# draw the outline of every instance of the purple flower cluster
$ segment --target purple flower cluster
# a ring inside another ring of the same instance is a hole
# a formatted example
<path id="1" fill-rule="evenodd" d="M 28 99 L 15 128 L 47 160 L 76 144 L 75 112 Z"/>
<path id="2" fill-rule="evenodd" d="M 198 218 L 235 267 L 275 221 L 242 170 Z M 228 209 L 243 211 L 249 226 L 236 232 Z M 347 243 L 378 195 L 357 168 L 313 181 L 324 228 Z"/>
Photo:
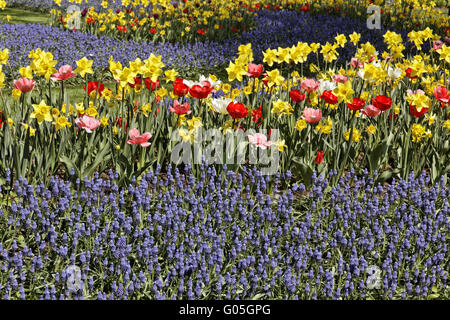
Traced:
<path id="1" fill-rule="evenodd" d="M 261 63 L 263 58 L 262 52 L 269 48 L 286 47 L 294 45 L 299 41 L 325 43 L 335 37 L 338 33 L 349 34 L 354 31 L 362 33 L 361 42 L 370 41 L 381 53 L 385 48 L 382 36 L 387 29 L 375 30 L 369 30 L 363 22 L 354 19 L 331 16 L 312 15 L 308 13 L 289 11 L 273 11 L 263 10 L 256 16 L 258 28 L 242 33 L 239 38 L 219 43 L 210 41 L 184 44 L 141 42 L 119 40 L 104 36 L 98 36 L 36 24 L 24 25 L 14 25 L 6 24 L 0 25 L 0 48 L 7 48 L 11 50 L 9 65 L 5 67 L 7 72 L 16 72 L 20 66 L 28 65 L 28 52 L 37 48 L 52 52 L 59 65 L 68 64 L 72 65 L 84 56 L 94 60 L 94 66 L 99 70 L 108 67 L 108 59 L 112 55 L 115 60 L 125 64 L 137 58 L 145 59 L 152 53 L 163 56 L 163 61 L 167 66 L 176 68 L 185 76 L 195 75 L 199 72 L 216 72 L 236 58 L 237 49 L 240 44 L 252 43 L 256 63 Z M 356 51 L 353 45 L 348 44 L 340 50 L 340 62 L 349 61 Z M 317 56 L 310 54 L 310 60 L 315 61 Z M 407 39 L 406 32 L 402 32 L 403 39 Z"/>
<path id="2" fill-rule="evenodd" d="M 170 167 L 163 174 L 159 166 L 125 188 L 117 187 L 118 174 L 109 171 L 108 177 L 79 180 L 74 176 L 72 182 L 51 178 L 48 185 L 30 185 L 24 178 L 12 182 L 8 176 L 1 189 L 0 216 L 0 296 L 5 299 L 239 299 L 247 298 L 306 299 L 374 298 L 387 299 L 449 298 L 448 277 L 449 196 L 450 188 L 442 182 L 431 186 L 429 176 L 425 174 L 382 186 L 368 176 L 358 177 L 351 171 L 332 188 L 327 178 L 313 174 L 311 191 L 293 182 L 289 171 L 270 178 L 253 169 L 245 168 L 241 175 L 225 169 L 219 175 L 214 168 L 204 165 L 197 180 L 188 166 L 184 172 Z M 72 285 L 74 268 L 80 268 L 79 283 Z"/>

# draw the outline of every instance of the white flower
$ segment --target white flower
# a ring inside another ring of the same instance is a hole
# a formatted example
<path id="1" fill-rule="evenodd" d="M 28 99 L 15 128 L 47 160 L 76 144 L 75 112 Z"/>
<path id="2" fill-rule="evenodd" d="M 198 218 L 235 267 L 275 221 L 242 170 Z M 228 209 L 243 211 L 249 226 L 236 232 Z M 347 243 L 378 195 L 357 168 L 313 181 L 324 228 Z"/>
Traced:
<path id="1" fill-rule="evenodd" d="M 325 81 L 320 81 L 319 88 L 318 86 L 318 91 L 319 95 L 322 95 L 324 91 L 329 91 L 333 90 L 338 87 L 337 86 L 335 82 L 327 80 L 323 80 Z"/>
<path id="2" fill-rule="evenodd" d="M 392 79 L 396 79 L 400 77 L 402 73 L 402 70 L 398 68 L 394 68 L 390 67 L 388 69 L 388 76 Z"/>
<path id="3" fill-rule="evenodd" d="M 365 72 L 363 70 L 359 70 L 358 73 L 357 73 L 360 78 L 364 80 L 364 76 Z"/>
<path id="4" fill-rule="evenodd" d="M 234 100 L 226 98 L 222 97 L 222 98 L 211 99 L 211 104 L 213 109 L 217 112 L 223 114 L 228 114 L 227 107 L 227 106 Z"/>
<path id="5" fill-rule="evenodd" d="M 220 88 L 221 82 L 220 80 L 214 81 L 211 78 L 211 77 L 206 78 L 205 76 L 201 75 L 200 74 L 199 82 L 202 83 L 204 81 L 208 81 L 215 90 L 216 88 L 216 90 Z"/>

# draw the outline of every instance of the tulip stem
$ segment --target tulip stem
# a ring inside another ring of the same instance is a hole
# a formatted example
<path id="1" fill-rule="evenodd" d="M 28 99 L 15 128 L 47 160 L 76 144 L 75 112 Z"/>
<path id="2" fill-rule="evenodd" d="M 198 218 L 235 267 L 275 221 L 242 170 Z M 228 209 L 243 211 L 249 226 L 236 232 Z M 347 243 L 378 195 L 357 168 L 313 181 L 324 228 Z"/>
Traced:
<path id="1" fill-rule="evenodd" d="M 348 148 L 346 151 L 339 174 L 336 178 L 337 179 L 339 179 L 341 176 L 346 165 L 350 151 L 351 144 L 353 133 L 353 125 L 356 111 L 352 110 L 352 113 L 350 121 L 350 125 L 351 129 L 350 128 L 350 133 L 348 141 Z"/>

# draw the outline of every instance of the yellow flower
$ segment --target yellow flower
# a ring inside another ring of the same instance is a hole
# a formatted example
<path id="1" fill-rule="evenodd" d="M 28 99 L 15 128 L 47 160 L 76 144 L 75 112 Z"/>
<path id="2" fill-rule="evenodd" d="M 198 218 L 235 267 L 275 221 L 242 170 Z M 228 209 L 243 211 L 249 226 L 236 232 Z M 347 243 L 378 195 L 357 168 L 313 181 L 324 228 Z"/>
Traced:
<path id="1" fill-rule="evenodd" d="M 151 105 L 148 103 L 141 105 L 141 109 L 143 113 L 147 118 L 148 114 L 152 112 Z"/>
<path id="2" fill-rule="evenodd" d="M 35 104 L 32 104 L 34 110 L 30 116 L 30 118 L 36 118 L 39 124 L 41 124 L 44 120 L 47 121 L 51 122 L 52 121 L 52 117 L 50 112 L 51 108 L 50 106 L 46 105 L 45 101 L 43 100 L 42 100 L 39 105 Z"/>
<path id="3" fill-rule="evenodd" d="M 13 125 L 13 120 L 10 118 L 9 119 L 8 117 L 7 122 L 10 127 Z"/>
<path id="4" fill-rule="evenodd" d="M 7 63 L 9 58 L 9 48 L 8 50 L 7 48 L 2 51 L 0 51 L 0 65 L 3 65 Z"/>
<path id="5" fill-rule="evenodd" d="M 84 77 L 87 73 L 92 74 L 93 72 L 92 66 L 93 62 L 93 60 L 89 60 L 85 57 L 84 57 L 76 62 L 77 66 L 77 68 L 73 71 L 79 73 L 81 77 Z"/>
<path id="6" fill-rule="evenodd" d="M 181 138 L 183 142 L 190 142 L 191 144 L 194 143 L 195 136 L 194 135 L 194 131 L 196 130 L 190 129 L 189 131 L 183 128 L 179 128 L 181 129 L 178 129 L 178 133 Z"/>
<path id="7" fill-rule="evenodd" d="M 352 137 L 352 141 L 357 142 L 361 139 L 361 135 L 358 129 L 357 128 L 353 128 Z M 348 130 L 348 131 L 344 133 L 344 137 L 346 141 L 348 141 L 350 137 L 350 133 L 351 129 Z"/>
<path id="8" fill-rule="evenodd" d="M 189 130 L 195 130 L 204 125 L 202 123 L 200 117 L 193 117 L 192 119 L 188 120 L 187 121 L 188 127 L 189 125 Z"/>
<path id="9" fill-rule="evenodd" d="M 103 116 L 100 120 L 101 125 L 102 127 L 106 127 L 108 125 L 109 119 L 107 117 Z"/>
<path id="10" fill-rule="evenodd" d="M 120 145 L 116 144 L 118 145 L 115 146 L 116 150 L 120 150 L 121 146 L 120 148 Z"/>
<path id="11" fill-rule="evenodd" d="M 320 121 L 316 126 L 314 130 L 319 131 L 324 134 L 330 134 L 332 130 L 333 124 L 332 120 L 331 120 L 330 116 L 328 116 L 327 120 Z"/>
<path id="12" fill-rule="evenodd" d="M 340 34 L 335 37 L 336 42 L 339 46 L 344 47 L 347 42 L 346 36 L 344 34 Z"/>
<path id="13" fill-rule="evenodd" d="M 276 144 L 278 148 L 279 152 L 283 152 L 286 147 L 287 149 L 287 145 L 285 144 L 285 140 L 283 140 L 279 139 Z"/>
<path id="14" fill-rule="evenodd" d="M 425 120 L 427 120 L 429 125 L 431 125 L 435 122 L 436 118 L 436 115 L 432 113 L 426 113 L 425 116 Z"/>
<path id="15" fill-rule="evenodd" d="M 356 46 L 357 44 L 360 40 L 361 34 L 354 32 L 348 37 L 350 37 L 350 41 Z"/>
<path id="16" fill-rule="evenodd" d="M 31 127 L 29 127 L 29 133 L 30 137 L 35 136 L 36 129 L 35 129 Z"/>
<path id="17" fill-rule="evenodd" d="M 445 121 L 443 125 L 444 128 L 448 130 L 448 133 L 446 134 L 450 134 L 450 119 L 449 119 Z"/>
<path id="18" fill-rule="evenodd" d="M 440 60 L 444 60 L 448 63 L 450 63 L 450 47 L 444 44 L 441 48 L 442 49 L 437 50 L 440 56 Z"/>
<path id="19" fill-rule="evenodd" d="M 243 80 L 243 76 L 247 74 L 247 70 L 240 65 L 234 63 L 230 61 L 229 65 L 226 69 L 228 74 L 228 81 L 232 81 L 236 79 L 240 82 Z"/>
<path id="20" fill-rule="evenodd" d="M 107 88 L 105 88 L 101 93 L 101 97 L 105 99 L 105 100 L 109 102 L 113 95 L 113 93 L 111 89 Z"/>
<path id="21" fill-rule="evenodd" d="M 422 125 L 418 124 L 413 124 L 411 128 L 412 134 L 412 141 L 415 142 L 420 142 L 421 139 L 425 133 L 425 129 Z"/>
<path id="22" fill-rule="evenodd" d="M 60 112 L 57 108 L 52 108 L 51 111 L 53 117 L 55 118 L 59 116 Z"/>
<path id="23" fill-rule="evenodd" d="M 367 133 L 372 135 L 375 134 L 376 130 L 376 127 L 371 124 L 371 125 L 368 126 L 366 130 Z"/>
<path id="24" fill-rule="evenodd" d="M 71 127 L 72 124 L 69 122 L 65 116 L 60 116 L 52 123 L 54 124 L 57 131 L 67 126 L 67 127 Z"/>
<path id="25" fill-rule="evenodd" d="M 19 70 L 20 75 L 23 77 L 25 77 L 29 79 L 33 79 L 32 68 L 29 66 L 25 67 L 21 67 Z"/>
<path id="26" fill-rule="evenodd" d="M 352 84 L 350 80 L 349 80 L 344 83 L 338 83 L 338 87 L 337 88 L 333 90 L 333 92 L 338 98 L 339 103 L 342 102 L 348 103 L 352 103 L 353 99 L 354 90 L 352 88 Z"/>
<path id="27" fill-rule="evenodd" d="M 116 135 L 117 135 L 118 131 L 117 126 L 114 126 L 113 129 L 113 134 Z"/>
<path id="28" fill-rule="evenodd" d="M 297 121 L 295 127 L 297 130 L 301 132 L 301 131 L 307 127 L 307 122 L 305 120 L 301 119 Z"/>
<path id="29" fill-rule="evenodd" d="M 267 63 L 269 67 L 273 65 L 273 62 L 277 61 L 277 52 L 276 50 L 268 49 L 267 48 L 266 52 L 263 52 L 263 56 L 264 56 L 263 62 Z"/>
<path id="30" fill-rule="evenodd" d="M 227 83 L 222 84 L 222 88 L 221 86 L 223 92 L 226 94 L 227 93 L 231 90 L 231 85 Z"/>
<path id="31" fill-rule="evenodd" d="M 279 85 L 285 80 L 284 77 L 282 77 L 278 69 L 275 69 L 268 72 L 267 71 L 267 76 L 263 79 L 267 81 L 268 81 L 268 87 L 270 88 L 275 85 Z"/>
<path id="32" fill-rule="evenodd" d="M 162 88 L 158 89 L 156 92 L 155 90 L 155 94 L 161 98 L 163 98 L 168 95 L 168 92 L 166 88 Z"/>
<path id="33" fill-rule="evenodd" d="M 13 89 L 12 92 L 12 94 L 11 94 L 15 101 L 16 99 L 16 101 L 20 98 L 21 94 L 21 91 L 17 89 Z"/>
<path id="34" fill-rule="evenodd" d="M 273 106 L 271 112 L 279 115 L 279 117 L 283 114 L 291 115 L 290 114 L 292 113 L 290 112 L 294 110 L 293 107 L 287 102 L 279 99 L 275 102 L 273 102 Z"/>
<path id="35" fill-rule="evenodd" d="M 89 107 L 86 111 L 86 113 L 88 116 L 95 117 L 98 115 L 97 109 L 93 106 Z"/>
<path id="36" fill-rule="evenodd" d="M 166 80 L 167 82 L 172 81 L 172 82 L 175 81 L 176 78 L 178 74 L 179 73 L 172 69 L 165 71 Z"/>
<path id="37" fill-rule="evenodd" d="M 252 92 L 252 87 L 248 86 L 244 87 L 244 91 L 243 89 L 245 95 L 250 95 Z"/>

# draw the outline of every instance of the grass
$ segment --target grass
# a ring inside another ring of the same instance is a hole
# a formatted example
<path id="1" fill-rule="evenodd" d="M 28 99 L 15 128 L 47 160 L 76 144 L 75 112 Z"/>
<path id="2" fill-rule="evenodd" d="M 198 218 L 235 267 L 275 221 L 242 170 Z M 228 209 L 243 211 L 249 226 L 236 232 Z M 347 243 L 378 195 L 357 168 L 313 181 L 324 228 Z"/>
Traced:
<path id="1" fill-rule="evenodd" d="M 4 23 L 19 24 L 37 23 L 46 24 L 50 24 L 50 14 L 48 13 L 39 12 L 27 10 L 16 8 L 6 8 L 0 12 L 0 18 Z M 10 21 L 7 20 L 7 16 L 10 16 Z"/>

